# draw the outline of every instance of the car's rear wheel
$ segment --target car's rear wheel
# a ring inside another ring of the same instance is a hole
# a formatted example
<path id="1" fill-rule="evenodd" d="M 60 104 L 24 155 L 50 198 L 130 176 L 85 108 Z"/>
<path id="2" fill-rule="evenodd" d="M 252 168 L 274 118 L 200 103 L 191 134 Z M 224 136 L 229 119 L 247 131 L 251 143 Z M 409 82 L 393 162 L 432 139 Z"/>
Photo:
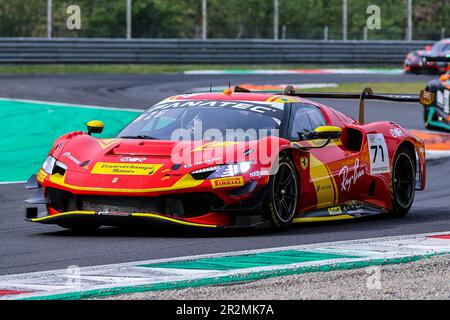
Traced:
<path id="1" fill-rule="evenodd" d="M 413 203 L 415 195 L 416 175 L 416 168 L 415 157 L 411 153 L 411 151 L 403 146 L 398 149 L 393 162 L 392 175 L 392 215 L 398 217 L 402 217 L 407 215 Z"/>
<path id="2" fill-rule="evenodd" d="M 274 228 L 280 229 L 285 228 L 292 224 L 293 219 L 295 215 L 298 202 L 298 178 L 296 170 L 292 162 L 287 158 L 281 158 L 275 174 L 271 176 L 268 187 L 269 188 L 268 193 L 264 201 L 263 205 L 265 213 Z"/>

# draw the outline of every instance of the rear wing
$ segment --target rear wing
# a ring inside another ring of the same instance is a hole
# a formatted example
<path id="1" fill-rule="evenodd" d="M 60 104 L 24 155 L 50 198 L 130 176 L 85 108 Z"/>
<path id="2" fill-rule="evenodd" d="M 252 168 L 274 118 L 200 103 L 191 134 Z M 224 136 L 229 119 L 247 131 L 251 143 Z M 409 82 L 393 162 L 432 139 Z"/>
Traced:
<path id="1" fill-rule="evenodd" d="M 419 95 L 388 94 L 374 94 L 372 88 L 365 88 L 360 94 L 356 93 L 299 93 L 296 92 L 294 87 L 289 86 L 282 92 L 272 92 L 270 93 L 290 96 L 294 96 L 307 99 L 315 98 L 318 99 L 342 99 L 359 100 L 359 123 L 364 124 L 365 120 L 365 100 L 377 100 L 394 102 L 415 103 L 419 103 L 425 106 L 429 106 L 433 104 L 435 98 L 435 94 L 424 90 L 423 89 Z M 234 92 L 251 93 L 252 91 L 242 87 L 237 86 Z"/>

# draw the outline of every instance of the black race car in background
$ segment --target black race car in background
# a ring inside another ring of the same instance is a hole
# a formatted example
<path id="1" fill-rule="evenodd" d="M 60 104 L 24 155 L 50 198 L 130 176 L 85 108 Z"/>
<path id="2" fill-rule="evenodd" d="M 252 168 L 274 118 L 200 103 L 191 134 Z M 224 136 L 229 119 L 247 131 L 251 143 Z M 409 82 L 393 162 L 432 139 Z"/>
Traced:
<path id="1" fill-rule="evenodd" d="M 428 106 L 424 106 L 424 120 L 428 129 L 438 129 L 448 131 L 450 132 L 450 70 L 445 74 L 440 76 L 439 79 L 434 79 L 428 83 L 426 90 L 436 95 L 433 104 Z M 427 65 L 431 63 L 441 63 L 450 65 L 450 54 L 446 57 L 423 57 L 423 64 Z"/>
<path id="2" fill-rule="evenodd" d="M 404 71 L 407 73 L 436 73 L 441 74 L 445 73 L 450 70 L 449 64 L 444 61 L 434 61 L 428 60 L 428 63 L 424 63 L 424 58 L 440 58 L 445 57 L 450 54 L 450 38 L 444 39 L 431 46 L 427 46 L 424 50 L 420 50 L 414 51 L 409 53 L 406 58 L 404 64 Z"/>

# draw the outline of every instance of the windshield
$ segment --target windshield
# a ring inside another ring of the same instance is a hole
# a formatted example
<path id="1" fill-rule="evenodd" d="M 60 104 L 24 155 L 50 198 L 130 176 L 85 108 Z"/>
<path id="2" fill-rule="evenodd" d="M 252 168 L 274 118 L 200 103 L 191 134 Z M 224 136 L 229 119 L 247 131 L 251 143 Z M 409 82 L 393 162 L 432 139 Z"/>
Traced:
<path id="1" fill-rule="evenodd" d="M 130 138 L 164 140 L 198 140 L 233 141 L 255 140 L 267 136 L 273 135 L 277 136 L 282 120 L 284 103 L 249 102 L 237 101 L 205 101 L 173 101 L 159 103 L 145 112 L 118 134 L 120 138 Z"/>

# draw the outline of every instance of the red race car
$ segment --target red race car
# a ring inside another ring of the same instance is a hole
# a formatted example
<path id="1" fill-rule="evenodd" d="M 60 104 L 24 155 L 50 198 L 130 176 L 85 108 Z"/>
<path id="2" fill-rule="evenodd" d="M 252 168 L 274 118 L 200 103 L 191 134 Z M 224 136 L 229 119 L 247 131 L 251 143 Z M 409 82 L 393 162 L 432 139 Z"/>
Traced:
<path id="1" fill-rule="evenodd" d="M 421 96 L 376 95 L 368 88 L 361 94 L 344 94 L 296 93 L 291 86 L 283 93 L 271 94 L 253 93 L 241 87 L 220 93 L 189 94 L 171 97 L 151 107 L 126 127 L 114 139 L 96 139 L 92 134 L 101 132 L 104 124 L 100 121 L 88 122 L 88 132 L 71 132 L 57 139 L 39 173 L 28 181 L 27 188 L 37 188 L 37 193 L 27 201 L 31 206 L 26 209 L 26 220 L 46 224 L 56 224 L 65 228 L 85 230 L 106 226 L 144 225 L 157 223 L 208 228 L 266 227 L 283 228 L 293 223 L 349 219 L 384 213 L 394 216 L 405 216 L 412 206 L 416 190 L 425 189 L 425 148 L 423 142 L 395 123 L 389 122 L 364 123 L 364 101 L 371 98 L 392 101 L 423 102 L 431 99 L 424 91 Z M 327 106 L 311 101 L 305 98 L 360 99 L 360 119 L 357 121 Z M 38 213 L 38 203 L 46 206 L 45 213 Z"/>

